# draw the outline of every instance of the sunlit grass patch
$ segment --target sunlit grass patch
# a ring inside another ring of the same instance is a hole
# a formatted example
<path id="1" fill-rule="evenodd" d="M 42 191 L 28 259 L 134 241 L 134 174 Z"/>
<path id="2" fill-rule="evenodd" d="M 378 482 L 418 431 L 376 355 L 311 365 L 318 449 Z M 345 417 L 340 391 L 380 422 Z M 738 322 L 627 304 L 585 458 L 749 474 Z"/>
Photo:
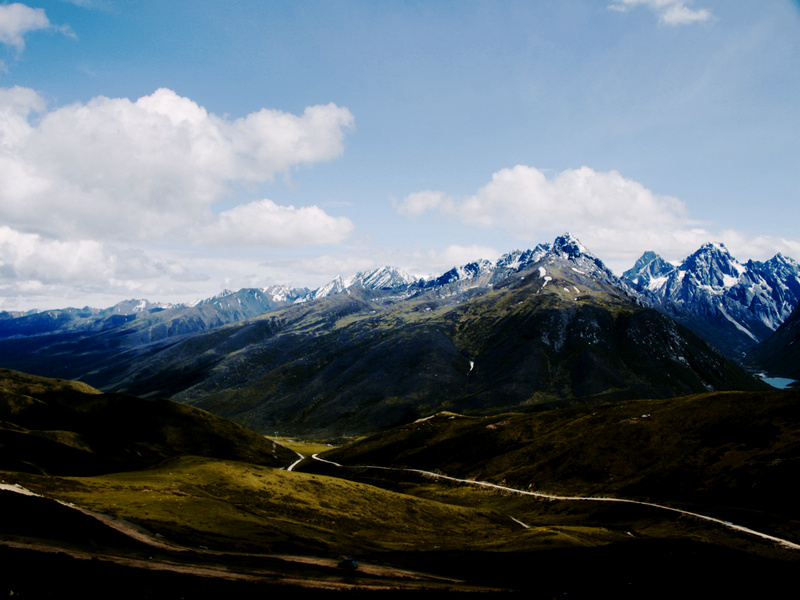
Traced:
<path id="1" fill-rule="evenodd" d="M 265 436 L 283 446 L 301 454 L 306 457 L 312 456 L 312 455 L 330 450 L 338 446 L 327 442 L 304 440 L 293 438 Z M 350 441 L 356 441 L 354 439 Z"/>
<path id="2" fill-rule="evenodd" d="M 137 524 L 165 539 L 192 546 L 265 552 L 370 553 L 409 549 L 462 550 L 472 548 L 497 549 L 524 546 L 537 537 L 505 516 L 482 510 L 403 494 L 360 483 L 312 474 L 291 472 L 241 463 L 187 457 L 170 461 L 146 470 L 83 478 L 51 478 L 29 475 L 24 476 L 40 493 Z"/>

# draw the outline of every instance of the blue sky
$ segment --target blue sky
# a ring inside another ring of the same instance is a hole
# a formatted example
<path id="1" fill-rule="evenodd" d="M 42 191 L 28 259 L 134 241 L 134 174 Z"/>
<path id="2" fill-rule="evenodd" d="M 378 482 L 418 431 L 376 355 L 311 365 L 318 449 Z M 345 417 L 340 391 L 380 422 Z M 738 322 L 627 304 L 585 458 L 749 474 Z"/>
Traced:
<path id="1" fill-rule="evenodd" d="M 767 259 L 779 252 L 800 260 L 800 3 L 786 0 L 748 0 L 334 1 L 55 1 L 0 4 L 0 309 L 107 306 L 127 297 L 184 302 L 232 289 L 280 284 L 315 287 L 336 276 L 389 264 L 422 275 L 548 241 L 568 230 L 619 274 L 647 249 L 678 261 L 707 241 L 722 241 L 739 261 Z"/>

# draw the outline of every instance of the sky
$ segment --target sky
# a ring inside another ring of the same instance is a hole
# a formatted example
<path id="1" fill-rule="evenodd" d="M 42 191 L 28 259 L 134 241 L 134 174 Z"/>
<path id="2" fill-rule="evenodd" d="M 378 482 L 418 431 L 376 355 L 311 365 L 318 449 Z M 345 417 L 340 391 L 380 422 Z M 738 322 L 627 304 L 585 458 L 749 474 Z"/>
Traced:
<path id="1" fill-rule="evenodd" d="M 740 262 L 769 259 L 778 252 L 800 261 L 800 3 L 796 0 L 331 0 L 223 2 L 202 0 L 34 0 L 0 3 L 0 310 L 106 307 L 129 298 L 185 303 L 229 290 L 279 284 L 315 288 L 338 276 L 391 264 L 415 275 L 435 275 L 478 258 L 494 259 L 511 250 L 531 248 L 569 231 L 619 275 L 647 249 L 678 262 L 708 241 L 722 242 Z"/>

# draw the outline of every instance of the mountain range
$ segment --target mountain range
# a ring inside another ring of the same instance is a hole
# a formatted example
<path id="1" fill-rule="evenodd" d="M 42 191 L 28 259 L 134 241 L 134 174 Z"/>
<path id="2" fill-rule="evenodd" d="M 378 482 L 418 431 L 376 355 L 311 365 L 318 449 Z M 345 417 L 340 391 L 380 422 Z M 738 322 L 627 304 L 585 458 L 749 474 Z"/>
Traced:
<path id="1" fill-rule="evenodd" d="M 110 588 L 129 596 L 248 597 L 300 587 L 361 590 L 364 585 L 394 591 L 512 590 L 551 596 L 589 597 L 601 590 L 623 597 L 673 597 L 689 588 L 701 595 L 776 595 L 796 573 L 797 551 L 779 546 L 797 539 L 797 511 L 789 488 L 797 473 L 798 390 L 773 391 L 736 361 L 749 361 L 771 371 L 796 373 L 800 343 L 800 309 L 796 307 L 797 264 L 785 257 L 741 266 L 719 245 L 707 245 L 676 266 L 648 253 L 620 279 L 573 237 L 565 234 L 549 244 L 462 266 L 427 280 L 387 267 L 338 279 L 316 290 L 283 288 L 231 290 L 192 305 L 168 306 L 133 300 L 108 309 L 70 309 L 0 317 L 0 365 L 37 374 L 0 369 L 0 555 L 9 568 L 2 585 L 5 594 L 47 598 L 70 588 L 104 598 Z M 342 552 L 363 562 L 355 573 L 337 568 Z M 654 594 L 653 564 L 672 575 Z M 719 581 L 706 574 L 728 569 L 748 575 Z M 359 436 L 352 444 L 331 449 L 339 436 Z M 531 563 L 546 575 L 531 578 Z M 573 577 L 577 563 L 586 576 Z"/>
<path id="2" fill-rule="evenodd" d="M 154 303 L 147 300 L 126 300 L 110 308 L 70 308 L 27 313 L 0 312 L 0 339 L 41 334 L 88 331 L 95 332 L 126 326 L 138 332 L 133 337 L 140 343 L 201 331 L 254 317 L 274 309 L 358 290 L 381 293 L 391 291 L 393 299 L 405 299 L 431 290 L 443 295 L 474 288 L 491 287 L 509 275 L 534 263 L 550 252 L 589 262 L 596 267 L 593 275 L 621 288 L 690 328 L 732 358 L 742 360 L 746 352 L 772 335 L 788 317 L 800 299 L 800 265 L 792 259 L 779 254 L 764 262 L 750 260 L 743 264 L 732 257 L 723 244 L 707 243 L 680 263 L 669 263 L 650 250 L 645 252 L 632 268 L 618 278 L 572 236 L 565 234 L 551 244 L 539 244 L 534 249 L 510 251 L 495 261 L 478 260 L 426 279 L 413 276 L 398 268 L 387 266 L 361 272 L 346 278 L 340 276 L 314 290 L 279 285 L 222 292 L 216 296 L 189 304 Z"/>
<path id="3" fill-rule="evenodd" d="M 770 337 L 789 316 L 800 300 L 800 266 L 792 259 L 779 254 L 764 262 L 750 260 L 745 264 L 738 263 L 722 244 L 707 243 L 676 266 L 667 262 L 653 252 L 647 252 L 622 276 L 623 280 L 656 307 L 698 333 L 731 357 L 741 359 L 750 348 Z"/>
<path id="4" fill-rule="evenodd" d="M 647 252 L 621 279 L 568 233 L 531 250 L 511 252 L 494 261 L 478 260 L 429 279 L 418 279 L 390 266 L 345 278 L 340 277 L 315 290 L 278 287 L 227 292 L 190 306 L 161 306 L 135 300 L 108 310 L 69 309 L 0 318 L 0 366 L 45 376 L 81 380 L 106 391 L 176 399 L 230 418 L 259 431 L 354 433 L 385 428 L 444 409 L 479 414 L 507 410 L 638 397 L 663 397 L 725 389 L 757 389 L 762 385 L 735 363 L 759 341 L 769 338 L 790 313 L 800 293 L 800 269 L 794 261 L 779 255 L 764 263 L 738 264 L 720 244 L 707 244 L 677 266 Z"/>

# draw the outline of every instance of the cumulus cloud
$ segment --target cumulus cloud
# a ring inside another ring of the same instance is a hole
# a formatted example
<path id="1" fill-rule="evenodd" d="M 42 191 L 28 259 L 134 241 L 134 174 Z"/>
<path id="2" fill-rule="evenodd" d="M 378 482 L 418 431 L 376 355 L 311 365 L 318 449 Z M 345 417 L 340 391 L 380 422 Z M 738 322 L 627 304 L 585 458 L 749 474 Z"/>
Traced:
<path id="1" fill-rule="evenodd" d="M 451 211 L 453 207 L 453 200 L 444 193 L 440 192 L 427 190 L 410 194 L 399 203 L 395 201 L 395 207 L 400 214 L 412 217 L 417 217 L 427 212 L 439 210 L 444 211 Z"/>
<path id="2" fill-rule="evenodd" d="M 144 280 L 164 277 L 177 281 L 190 281 L 202 279 L 201 275 L 191 272 L 177 262 L 154 259 L 142 250 L 128 247 L 120 248 L 93 240 L 56 240 L 44 238 L 40 235 L 20 232 L 5 226 L 0 226 L 0 281 L 7 285 L 11 284 L 32 287 L 39 285 L 53 285 L 60 284 L 88 288 L 95 286 L 108 287 L 118 286 L 124 281 Z"/>
<path id="3" fill-rule="evenodd" d="M 715 238 L 724 243 L 731 253 L 743 262 L 750 258 L 761 260 L 767 259 L 779 253 L 800 261 L 800 241 L 774 236 L 765 235 L 751 236 L 737 230 L 724 230 Z"/>
<path id="4" fill-rule="evenodd" d="M 24 35 L 31 31 L 51 28 L 51 24 L 42 8 L 32 8 L 19 3 L 0 5 L 0 43 L 13 46 L 20 50 L 24 49 Z"/>
<path id="5" fill-rule="evenodd" d="M 332 217 L 316 206 L 296 208 L 292 206 L 280 206 L 266 199 L 235 207 L 228 211 L 220 213 L 214 223 L 202 229 L 198 241 L 207 245 L 240 246 L 261 246 L 291 248 L 317 244 L 336 244 L 350 236 L 354 229 L 354 225 L 349 219 L 342 217 Z"/>
<path id="6" fill-rule="evenodd" d="M 207 279 L 207 275 L 196 272 L 177 261 L 154 258 L 141 249 L 128 247 L 120 248 L 92 240 L 52 240 L 38 235 L 16 231 L 6 226 L 0 226 L 0 305 L 9 309 L 30 308 L 61 308 L 72 305 L 110 306 L 122 298 L 139 297 L 154 292 L 158 298 L 184 291 L 188 283 Z"/>
<path id="7" fill-rule="evenodd" d="M 705 21 L 711 18 L 711 12 L 707 9 L 693 9 L 687 6 L 692 0 L 614 0 L 608 7 L 621 12 L 626 12 L 632 8 L 639 6 L 645 6 L 657 15 L 660 22 L 670 26 L 682 25 Z"/>
<path id="8" fill-rule="evenodd" d="M 529 166 L 520 165 L 494 173 L 490 182 L 471 196 L 461 199 L 449 197 L 443 192 L 426 191 L 409 195 L 397 204 L 396 209 L 402 214 L 417 216 L 433 211 L 445 214 L 474 225 L 503 228 L 523 239 L 534 239 L 538 232 L 576 228 L 602 228 L 605 224 L 618 229 L 635 231 L 644 228 L 673 228 L 687 218 L 685 206 L 677 199 L 665 196 L 658 196 L 639 183 L 624 177 L 616 171 L 598 172 L 588 167 L 566 170 L 549 179 L 543 171 Z"/>
<path id="9" fill-rule="evenodd" d="M 350 111 L 332 104 L 307 107 L 301 116 L 266 108 L 234 120 L 212 114 L 193 101 L 165 88 L 136 100 L 100 97 L 47 111 L 43 99 L 32 90 L 17 87 L 0 91 L 0 171 L 5 174 L 0 186 L 0 217 L 11 227 L 52 237 L 77 239 L 152 240 L 184 235 L 196 223 L 207 223 L 214 218 L 212 206 L 228 192 L 231 185 L 261 183 L 301 165 L 330 160 L 342 154 L 344 136 L 354 123 Z M 264 204 L 259 211 L 260 224 L 269 213 L 276 218 L 274 226 L 286 225 L 286 211 L 267 211 Z M 320 210 L 296 210 L 296 218 L 319 218 Z M 235 214 L 218 218 L 230 227 L 233 222 L 244 224 Z"/>
<path id="10" fill-rule="evenodd" d="M 73 281 L 77 279 L 84 281 L 102 281 L 108 279 L 112 274 L 113 257 L 108 256 L 100 243 L 88 240 L 81 240 L 65 242 L 42 239 L 39 235 L 21 233 L 3 225 L 0 229 L 0 278 L 8 280 L 35 280 L 46 284 Z"/>
<path id="11" fill-rule="evenodd" d="M 148 249 L 126 245 L 118 245 L 90 240 L 54 240 L 35 234 L 20 232 L 6 226 L 0 226 L 0 308 L 17 310 L 34 308 L 47 309 L 89 305 L 99 307 L 110 306 L 124 298 L 145 298 L 190 301 L 217 293 L 221 288 L 216 284 L 225 275 L 238 274 L 240 269 L 255 269 L 258 262 L 214 256 L 199 256 L 170 248 Z"/>
<path id="12" fill-rule="evenodd" d="M 136 100 L 102 97 L 50 110 L 41 95 L 26 87 L 0 88 L 0 296 L 23 306 L 41 305 L 35 297 L 92 297 L 93 289 L 127 296 L 147 294 L 161 298 L 191 292 L 188 283 L 219 277 L 220 257 L 225 248 L 295 248 L 317 244 L 340 244 L 355 228 L 349 219 L 330 215 L 318 206 L 281 206 L 270 200 L 248 201 L 220 212 L 218 204 L 235 198 L 231 191 L 256 187 L 301 166 L 334 159 L 343 153 L 345 136 L 354 123 L 351 112 L 333 104 L 313 106 L 296 115 L 266 108 L 237 119 L 217 116 L 191 100 L 165 88 Z M 192 245 L 194 254 L 202 247 L 214 248 L 214 256 L 201 260 L 184 251 Z M 246 267 L 252 272 L 258 261 L 250 261 Z"/>

